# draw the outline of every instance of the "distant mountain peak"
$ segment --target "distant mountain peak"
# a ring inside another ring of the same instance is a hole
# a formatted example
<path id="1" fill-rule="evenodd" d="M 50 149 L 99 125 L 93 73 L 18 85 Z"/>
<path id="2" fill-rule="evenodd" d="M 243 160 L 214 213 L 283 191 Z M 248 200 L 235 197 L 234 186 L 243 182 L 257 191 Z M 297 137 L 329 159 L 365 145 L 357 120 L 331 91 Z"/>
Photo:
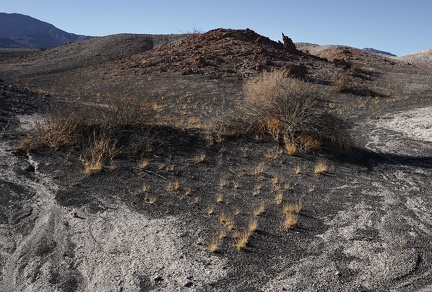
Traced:
<path id="1" fill-rule="evenodd" d="M 372 48 L 364 48 L 363 50 L 371 53 L 384 55 L 391 56 L 396 56 L 396 55 L 389 52 L 379 50 Z"/>
<path id="2" fill-rule="evenodd" d="M 0 12 L 0 48 L 51 48 L 59 46 L 68 42 L 72 42 L 92 38 L 89 36 L 78 35 L 66 32 L 57 28 L 53 25 L 46 22 L 41 21 L 30 16 L 16 13 L 4 13 Z"/>

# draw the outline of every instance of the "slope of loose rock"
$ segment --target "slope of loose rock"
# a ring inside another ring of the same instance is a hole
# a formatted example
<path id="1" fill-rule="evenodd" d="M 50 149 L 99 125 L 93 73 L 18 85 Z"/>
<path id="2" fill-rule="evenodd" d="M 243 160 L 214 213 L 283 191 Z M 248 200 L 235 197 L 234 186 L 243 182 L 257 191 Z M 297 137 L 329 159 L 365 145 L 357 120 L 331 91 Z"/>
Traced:
<path id="1" fill-rule="evenodd" d="M 432 64 L 432 49 L 427 49 L 429 50 L 425 50 L 406 55 L 398 57 L 396 59 L 414 64 Z"/>
<path id="2" fill-rule="evenodd" d="M 288 50 L 283 43 L 273 41 L 248 29 L 243 30 L 223 29 L 216 29 L 206 33 L 194 35 L 177 43 L 172 44 L 141 54 L 135 55 L 130 58 L 131 66 L 142 69 L 144 73 L 157 71 L 164 72 L 180 72 L 185 75 L 198 74 L 213 76 L 243 77 L 257 74 L 258 72 L 282 67 L 302 64 L 311 69 L 322 67 L 332 67 L 322 60 L 297 50 Z M 127 60 L 122 65 L 128 65 Z"/>
<path id="3" fill-rule="evenodd" d="M 16 64 L 12 64 L 6 68 L 10 75 L 16 77 L 59 73 L 98 64 L 112 60 L 123 58 L 133 54 L 140 53 L 156 48 L 185 37 L 182 35 L 156 35 L 134 34 L 117 34 L 103 37 L 98 37 L 83 41 L 67 43 L 61 46 L 51 49 L 42 51 L 20 59 Z M 26 69 L 30 67 L 33 68 L 28 73 Z"/>

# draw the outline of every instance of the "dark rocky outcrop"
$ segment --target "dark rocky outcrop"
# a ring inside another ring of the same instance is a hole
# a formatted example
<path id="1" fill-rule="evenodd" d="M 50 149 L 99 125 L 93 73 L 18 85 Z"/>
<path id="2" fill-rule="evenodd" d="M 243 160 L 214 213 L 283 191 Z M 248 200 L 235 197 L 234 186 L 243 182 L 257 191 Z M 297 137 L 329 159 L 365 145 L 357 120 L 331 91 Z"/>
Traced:
<path id="1" fill-rule="evenodd" d="M 293 52 L 297 51 L 296 45 L 293 43 L 292 39 L 287 36 L 284 35 L 284 33 L 282 33 L 282 38 L 284 46 L 288 51 Z"/>

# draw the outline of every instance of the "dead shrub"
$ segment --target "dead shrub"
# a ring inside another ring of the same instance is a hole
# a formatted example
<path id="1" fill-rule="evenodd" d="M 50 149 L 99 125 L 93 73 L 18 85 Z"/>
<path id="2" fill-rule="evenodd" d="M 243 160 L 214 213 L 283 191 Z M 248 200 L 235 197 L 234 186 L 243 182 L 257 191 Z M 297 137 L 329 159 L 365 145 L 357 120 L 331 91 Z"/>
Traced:
<path id="1" fill-rule="evenodd" d="M 57 103 L 48 111 L 45 116 L 38 124 L 35 132 L 27 137 L 22 144 L 29 151 L 39 148 L 47 147 L 56 150 L 64 146 L 72 146 L 81 151 L 81 157 L 85 168 L 85 172 L 89 174 L 99 171 L 107 159 L 112 160 L 116 155 L 125 154 L 140 155 L 149 149 L 153 138 L 149 133 L 154 119 L 148 112 L 140 98 L 111 98 L 107 104 L 95 105 L 85 105 L 78 103 Z"/>
<path id="2" fill-rule="evenodd" d="M 104 120 L 108 126 L 112 128 L 118 126 L 122 127 L 147 124 L 150 121 L 149 116 L 149 106 L 141 99 L 135 96 L 130 97 L 114 97 L 110 98 L 107 102 L 107 109 L 103 110 Z M 154 119 L 151 120 L 153 123 Z"/>
<path id="3" fill-rule="evenodd" d="M 276 141 L 285 147 L 289 154 L 309 152 L 324 148 L 328 150 L 345 151 L 350 148 L 351 140 L 346 130 L 346 124 L 340 119 L 326 111 L 325 103 L 317 98 L 318 94 L 312 85 L 289 77 L 284 69 L 270 72 L 265 72 L 261 75 L 248 81 L 244 85 L 244 101 L 233 109 L 217 123 L 218 131 L 224 135 L 230 136 L 253 135 L 264 135 Z"/>
<path id="4" fill-rule="evenodd" d="M 117 145 L 117 141 L 106 135 L 106 132 L 98 133 L 94 132 L 90 138 L 87 147 L 85 147 L 81 155 L 81 159 L 84 165 L 84 170 L 87 175 L 92 175 L 90 174 L 96 173 L 102 170 L 104 166 L 107 159 L 109 159 L 111 164 L 114 158 L 118 152 Z"/>
<path id="5" fill-rule="evenodd" d="M 73 112 L 65 112 L 62 107 L 55 106 L 42 119 L 36 122 L 36 133 L 27 138 L 29 142 L 28 148 L 33 149 L 45 146 L 55 150 L 65 145 L 72 145 L 77 143 L 78 137 L 77 131 L 81 122 L 80 115 Z"/>

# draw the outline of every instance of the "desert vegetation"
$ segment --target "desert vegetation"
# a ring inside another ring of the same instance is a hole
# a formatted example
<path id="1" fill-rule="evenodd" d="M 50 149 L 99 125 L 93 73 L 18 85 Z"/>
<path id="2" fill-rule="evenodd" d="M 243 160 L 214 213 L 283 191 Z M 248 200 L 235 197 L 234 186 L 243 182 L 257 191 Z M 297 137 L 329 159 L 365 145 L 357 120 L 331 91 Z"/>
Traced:
<path id="1" fill-rule="evenodd" d="M 270 145 L 262 156 L 262 160 L 251 166 L 249 171 L 236 172 L 231 170 L 218 178 L 214 178 L 216 187 L 204 211 L 210 220 L 218 219 L 218 238 L 212 236 L 207 245 L 207 250 L 213 253 L 222 251 L 225 242 L 231 242 L 237 250 L 245 250 L 258 229 L 258 219 L 274 216 L 278 206 L 283 206 L 281 229 L 287 231 L 295 228 L 298 223 L 301 207 L 299 203 L 290 204 L 285 201 L 293 198 L 293 185 L 278 174 L 267 180 L 267 163 L 284 163 L 285 157 L 300 154 L 331 152 L 344 155 L 349 153 L 352 143 L 345 124 L 342 120 L 327 111 L 325 101 L 319 98 L 320 94 L 315 85 L 294 78 L 284 69 L 263 73 L 244 82 L 244 98 L 233 109 L 227 109 L 220 118 L 198 126 L 197 136 L 201 143 L 181 146 L 182 137 L 176 135 L 185 131 L 196 131 L 195 126 L 188 122 L 188 128 L 180 128 L 176 125 L 165 125 L 159 120 L 160 108 L 153 103 L 146 103 L 146 98 L 105 98 L 98 94 L 98 103 L 85 105 L 80 102 L 59 102 L 46 111 L 45 116 L 38 123 L 36 131 L 23 139 L 20 148 L 29 152 L 44 148 L 79 152 L 84 175 L 90 176 L 107 169 L 116 170 L 116 159 L 132 159 L 136 170 L 162 179 L 164 183 L 150 193 L 147 183 L 136 193 L 143 195 L 143 203 L 157 207 L 159 193 L 165 193 L 180 201 L 189 201 L 191 205 L 197 205 L 204 199 L 200 195 L 194 196 L 191 182 L 180 177 L 182 167 L 175 164 L 169 155 L 157 163 L 153 163 L 151 158 L 160 144 L 174 145 L 179 148 L 186 147 L 191 156 L 186 161 L 198 169 L 212 164 L 222 165 L 231 159 L 225 151 L 225 139 L 255 138 L 258 142 Z M 230 204 L 234 201 L 244 202 L 246 192 L 253 198 L 248 212 Z M 312 173 L 319 174 L 327 172 L 327 165 L 319 159 Z M 245 175 L 253 177 L 253 189 L 240 183 Z M 293 174 L 299 175 L 307 171 L 297 164 L 290 167 Z M 241 159 L 248 159 L 251 150 L 239 147 Z"/>
<path id="2" fill-rule="evenodd" d="M 280 149 L 284 149 L 288 155 L 313 152 L 324 150 L 340 154 L 348 154 L 352 145 L 345 122 L 327 111 L 325 101 L 318 98 L 320 94 L 313 85 L 291 77 L 285 69 L 263 73 L 244 82 L 244 100 L 231 110 L 227 110 L 220 119 L 206 125 L 201 134 L 203 140 L 212 142 L 209 147 L 215 146 L 215 137 L 222 137 L 217 139 L 220 143 L 224 138 L 231 137 L 251 136 L 276 142 L 278 146 L 265 156 L 275 159 L 281 154 Z M 38 123 L 37 131 L 24 139 L 20 147 L 27 150 L 46 147 L 56 150 L 62 147 L 78 146 L 82 152 L 82 161 L 87 174 L 98 172 L 107 162 L 112 163 L 114 158 L 119 155 L 139 155 L 143 157 L 151 150 L 153 141 L 149 129 L 160 126 L 152 106 L 145 105 L 145 100 L 135 97 L 123 98 L 114 97 L 105 99 L 106 102 L 88 106 L 79 103 L 56 103 Z M 196 163 L 202 163 L 207 159 L 204 151 L 197 149 L 198 154 L 193 158 Z M 149 161 L 143 158 L 136 163 L 138 168 L 145 169 Z M 263 172 L 264 164 L 259 164 L 255 170 L 256 174 Z M 225 187 L 226 183 L 223 177 L 220 182 L 221 187 Z M 239 185 L 233 182 L 234 191 Z"/>
<path id="3" fill-rule="evenodd" d="M 47 147 L 54 150 L 67 147 L 77 147 L 80 151 L 85 173 L 92 174 L 100 171 L 108 161 L 111 165 L 115 157 L 119 155 L 130 155 L 135 156 L 144 155 L 151 147 L 151 138 L 148 130 L 156 122 L 144 108 L 143 102 L 135 98 L 111 98 L 107 104 L 86 106 L 78 103 L 57 103 L 47 110 L 45 115 L 38 121 L 35 131 L 23 139 L 19 147 L 27 151 Z M 138 162 L 137 167 L 144 170 L 149 162 L 144 159 Z"/>
<path id="4" fill-rule="evenodd" d="M 234 109 L 227 113 L 217 125 L 218 130 L 222 135 L 229 136 L 258 135 L 272 140 L 283 146 L 289 155 L 312 152 L 322 149 L 339 153 L 348 153 L 352 144 L 351 139 L 347 131 L 346 124 L 340 119 L 327 111 L 323 100 L 319 99 L 319 94 L 312 84 L 308 84 L 300 80 L 290 77 L 285 70 L 277 70 L 270 72 L 265 72 L 261 75 L 246 81 L 244 85 L 244 100 Z"/>

